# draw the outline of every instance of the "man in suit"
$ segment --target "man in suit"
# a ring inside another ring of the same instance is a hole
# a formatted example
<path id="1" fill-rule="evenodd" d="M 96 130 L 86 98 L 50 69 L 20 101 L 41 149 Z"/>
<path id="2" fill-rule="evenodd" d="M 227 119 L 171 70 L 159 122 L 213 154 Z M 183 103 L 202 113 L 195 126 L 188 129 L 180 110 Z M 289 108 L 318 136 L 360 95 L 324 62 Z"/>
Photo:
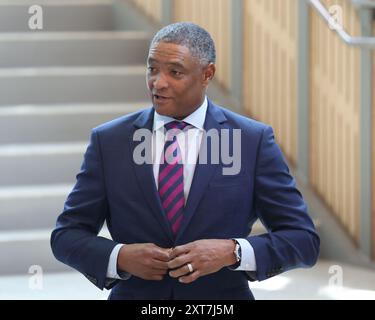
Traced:
<path id="1" fill-rule="evenodd" d="M 113 288 L 109 299 L 253 299 L 247 281 L 263 280 L 297 267 L 310 267 L 315 264 L 319 251 L 319 239 L 304 202 L 269 126 L 234 113 L 211 102 L 206 95 L 206 90 L 215 73 L 215 45 L 208 32 L 193 23 L 176 23 L 161 29 L 151 41 L 147 63 L 147 83 L 153 107 L 113 120 L 94 129 L 75 185 L 68 197 L 51 238 L 52 251 L 57 259 L 82 273 L 99 288 Z M 249 235 L 253 224 L 259 217 L 269 233 L 255 236 Z M 97 236 L 105 221 L 113 240 Z M 231 173 L 227 160 L 229 153 L 237 164 Z M 217 132 L 218 144 L 206 132 Z M 146 162 L 139 161 L 144 154 Z"/>

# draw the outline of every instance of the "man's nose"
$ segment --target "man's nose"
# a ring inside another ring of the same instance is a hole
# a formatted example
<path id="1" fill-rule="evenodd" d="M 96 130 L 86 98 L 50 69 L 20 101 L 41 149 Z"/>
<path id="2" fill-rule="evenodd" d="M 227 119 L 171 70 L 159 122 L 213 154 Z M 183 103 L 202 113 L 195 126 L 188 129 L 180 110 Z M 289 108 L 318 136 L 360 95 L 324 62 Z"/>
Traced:
<path id="1" fill-rule="evenodd" d="M 153 82 L 153 85 L 156 90 L 164 89 L 164 88 L 168 87 L 168 83 L 165 78 L 162 74 L 157 74 Z"/>

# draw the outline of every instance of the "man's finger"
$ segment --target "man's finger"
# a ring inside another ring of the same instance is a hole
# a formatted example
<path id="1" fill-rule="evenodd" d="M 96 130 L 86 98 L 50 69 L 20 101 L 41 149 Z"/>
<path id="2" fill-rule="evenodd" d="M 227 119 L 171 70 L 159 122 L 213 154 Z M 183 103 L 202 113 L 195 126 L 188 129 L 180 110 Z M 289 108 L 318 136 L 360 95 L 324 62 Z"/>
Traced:
<path id="1" fill-rule="evenodd" d="M 153 252 L 152 254 L 152 258 L 156 260 L 167 262 L 170 260 L 170 253 L 169 249 L 156 248 Z"/>
<path id="2" fill-rule="evenodd" d="M 152 269 L 159 270 L 168 270 L 169 268 L 168 262 L 158 260 L 154 259 L 152 259 L 151 266 Z"/>
<path id="3" fill-rule="evenodd" d="M 174 278 L 178 278 L 182 276 L 190 273 L 190 270 L 187 264 L 184 264 L 183 266 L 177 269 L 173 270 L 169 272 L 169 275 Z"/>
<path id="4" fill-rule="evenodd" d="M 176 257 L 172 260 L 171 260 L 167 263 L 170 270 L 171 269 L 175 269 L 180 267 L 190 262 L 191 262 L 191 258 L 190 254 L 184 254 L 177 257 Z"/>
<path id="5" fill-rule="evenodd" d="M 188 253 L 191 249 L 191 244 L 189 243 L 184 245 L 178 246 L 172 249 L 170 256 L 170 259 L 174 259 L 174 258 L 186 253 Z"/>
<path id="6" fill-rule="evenodd" d="M 179 278 L 179 282 L 186 284 L 190 283 L 198 279 L 201 275 L 199 271 L 197 270 L 190 274 L 185 276 L 183 276 Z"/>

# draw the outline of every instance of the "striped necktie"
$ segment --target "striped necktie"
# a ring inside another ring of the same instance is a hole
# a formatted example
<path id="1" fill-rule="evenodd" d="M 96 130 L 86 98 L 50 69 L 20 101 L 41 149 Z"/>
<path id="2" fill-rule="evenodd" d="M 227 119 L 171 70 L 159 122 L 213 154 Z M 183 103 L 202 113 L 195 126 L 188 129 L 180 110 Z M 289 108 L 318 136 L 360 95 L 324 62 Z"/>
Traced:
<path id="1" fill-rule="evenodd" d="M 183 167 L 181 153 L 176 137 L 177 133 L 186 128 L 190 125 L 184 122 L 174 121 L 165 125 L 167 132 L 167 138 L 164 147 L 163 153 L 161 157 L 162 160 L 159 169 L 158 186 L 158 190 L 160 197 L 167 219 L 169 222 L 175 236 L 176 235 L 181 225 L 182 220 L 183 220 L 185 200 L 184 195 L 184 190 Z"/>

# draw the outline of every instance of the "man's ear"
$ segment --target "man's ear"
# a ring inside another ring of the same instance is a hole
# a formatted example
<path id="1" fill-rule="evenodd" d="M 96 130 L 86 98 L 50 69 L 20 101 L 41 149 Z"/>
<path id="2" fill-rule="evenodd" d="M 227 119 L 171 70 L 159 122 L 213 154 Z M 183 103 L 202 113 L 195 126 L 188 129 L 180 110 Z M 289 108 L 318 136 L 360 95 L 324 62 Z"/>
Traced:
<path id="1" fill-rule="evenodd" d="M 204 86 L 208 86 L 209 82 L 213 79 L 216 71 L 216 67 L 214 63 L 210 63 L 210 64 L 205 67 L 204 66 L 203 75 L 203 84 Z"/>

